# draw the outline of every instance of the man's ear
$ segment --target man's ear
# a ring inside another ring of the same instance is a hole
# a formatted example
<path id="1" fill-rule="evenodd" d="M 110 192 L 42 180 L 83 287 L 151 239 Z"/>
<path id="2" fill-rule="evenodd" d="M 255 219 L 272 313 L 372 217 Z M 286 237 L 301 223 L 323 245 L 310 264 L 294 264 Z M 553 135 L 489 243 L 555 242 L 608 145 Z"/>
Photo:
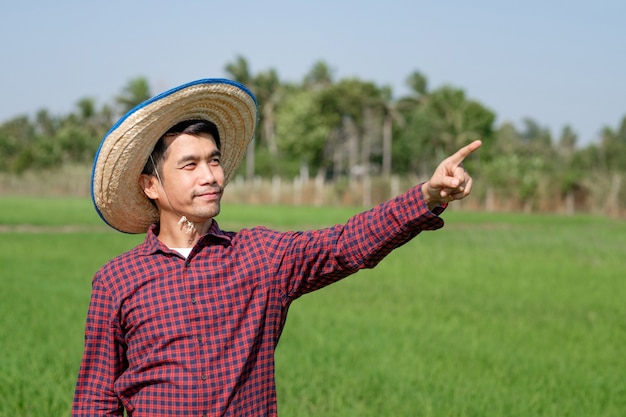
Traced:
<path id="1" fill-rule="evenodd" d="M 156 177 L 151 175 L 145 174 L 141 174 L 139 178 L 139 185 L 149 199 L 154 200 L 158 199 L 158 193 L 156 188 L 158 183 Z"/>

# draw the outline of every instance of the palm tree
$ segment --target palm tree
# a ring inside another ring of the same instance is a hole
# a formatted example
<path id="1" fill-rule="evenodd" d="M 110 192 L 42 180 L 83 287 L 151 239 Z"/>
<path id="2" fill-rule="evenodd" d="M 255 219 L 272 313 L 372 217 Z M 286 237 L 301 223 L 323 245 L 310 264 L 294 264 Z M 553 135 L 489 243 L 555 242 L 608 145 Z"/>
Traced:
<path id="1" fill-rule="evenodd" d="M 276 157 L 277 153 L 277 147 L 275 139 L 275 109 L 280 97 L 281 84 L 277 72 L 273 69 L 260 73 L 254 77 L 253 86 L 255 94 L 260 103 L 264 103 L 261 107 L 261 113 L 259 123 L 261 128 L 260 132 L 260 139 L 261 143 L 266 143 L 271 157 Z"/>
<path id="2" fill-rule="evenodd" d="M 252 79 L 247 61 L 243 56 L 238 55 L 234 62 L 226 64 L 224 68 L 226 72 L 233 80 L 245 85 L 252 89 L 254 91 L 252 84 Z M 247 180 L 253 180 L 255 173 L 255 154 L 256 138 L 257 132 L 255 132 L 255 137 L 253 137 L 248 147 L 246 154 L 245 171 Z"/>
<path id="3" fill-rule="evenodd" d="M 115 101 L 123 115 L 137 105 L 143 102 L 152 96 L 148 81 L 145 77 L 138 77 L 130 80 L 121 93 L 121 94 L 115 97 Z"/>
<path id="4" fill-rule="evenodd" d="M 383 104 L 384 114 L 382 133 L 382 163 L 381 172 L 384 177 L 390 177 L 392 170 L 392 157 L 393 153 L 392 149 L 393 137 L 393 132 L 394 122 L 401 127 L 404 123 L 402 115 L 398 110 L 392 96 L 393 96 L 391 87 L 384 87 L 381 91 L 381 99 Z"/>
<path id="5" fill-rule="evenodd" d="M 245 85 L 249 85 L 252 79 L 250 72 L 248 63 L 246 59 L 242 55 L 238 55 L 233 63 L 227 63 L 224 68 L 227 74 L 234 80 Z"/>
<path id="6" fill-rule="evenodd" d="M 326 62 L 321 59 L 314 64 L 309 73 L 305 75 L 303 84 L 305 89 L 315 90 L 324 89 L 330 87 L 333 83 L 332 71 Z"/>

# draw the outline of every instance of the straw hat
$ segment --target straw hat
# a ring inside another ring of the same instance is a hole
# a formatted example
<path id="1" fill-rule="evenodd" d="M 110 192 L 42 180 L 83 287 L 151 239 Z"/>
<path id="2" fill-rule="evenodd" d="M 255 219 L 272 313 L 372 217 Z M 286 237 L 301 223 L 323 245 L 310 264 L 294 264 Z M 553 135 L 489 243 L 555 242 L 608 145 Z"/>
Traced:
<path id="1" fill-rule="evenodd" d="M 138 179 L 158 139 L 171 127 L 186 120 L 202 119 L 214 123 L 217 127 L 221 142 L 222 162 L 226 183 L 231 176 L 244 155 L 253 136 L 257 120 L 257 106 L 255 97 L 246 87 L 236 82 L 224 79 L 202 79 L 166 91 L 138 105 L 121 118 L 104 137 L 94 159 L 91 182 L 91 195 L 97 212 L 106 223 L 117 230 L 128 233 L 145 233 L 149 226 L 158 220 L 158 212 L 139 186 Z"/>

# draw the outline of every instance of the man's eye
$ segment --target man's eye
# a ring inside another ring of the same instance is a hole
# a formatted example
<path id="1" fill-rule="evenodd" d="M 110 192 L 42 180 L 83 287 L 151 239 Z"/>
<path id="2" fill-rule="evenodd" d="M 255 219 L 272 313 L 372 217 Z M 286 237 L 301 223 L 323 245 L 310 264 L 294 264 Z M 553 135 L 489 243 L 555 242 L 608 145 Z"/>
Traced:
<path id="1" fill-rule="evenodd" d="M 212 159 L 211 159 L 210 163 L 213 165 L 219 165 L 221 162 L 220 158 L 214 158 Z"/>
<path id="2" fill-rule="evenodd" d="M 195 168 L 196 166 L 196 164 L 194 163 L 190 163 L 185 165 L 184 164 L 183 169 L 190 170 Z"/>

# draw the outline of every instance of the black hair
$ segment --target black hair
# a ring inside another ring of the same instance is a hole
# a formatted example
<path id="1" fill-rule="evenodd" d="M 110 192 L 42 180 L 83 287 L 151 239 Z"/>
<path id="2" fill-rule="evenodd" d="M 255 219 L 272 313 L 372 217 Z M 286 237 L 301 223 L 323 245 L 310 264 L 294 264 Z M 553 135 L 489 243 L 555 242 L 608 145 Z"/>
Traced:
<path id="1" fill-rule="evenodd" d="M 143 168 L 142 174 L 152 175 L 156 175 L 156 169 L 160 169 L 161 162 L 165 157 L 167 149 L 165 138 L 169 137 L 176 136 L 183 134 L 195 135 L 206 134 L 211 135 L 218 149 L 221 149 L 221 145 L 219 133 L 217 127 L 214 123 L 200 119 L 194 119 L 181 122 L 172 127 L 160 137 L 154 147 L 150 157 Z"/>

